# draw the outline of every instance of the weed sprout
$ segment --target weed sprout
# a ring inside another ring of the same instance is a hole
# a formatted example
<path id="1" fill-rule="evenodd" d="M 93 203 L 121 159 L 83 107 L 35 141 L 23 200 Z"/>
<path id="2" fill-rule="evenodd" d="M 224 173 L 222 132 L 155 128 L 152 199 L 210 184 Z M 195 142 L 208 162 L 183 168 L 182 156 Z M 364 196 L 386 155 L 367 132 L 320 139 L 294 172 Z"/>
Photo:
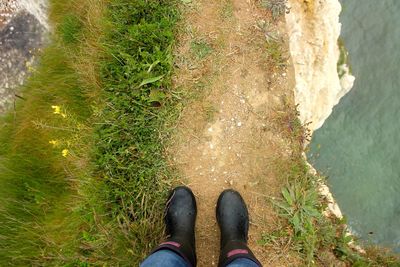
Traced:
<path id="1" fill-rule="evenodd" d="M 272 12 L 273 19 L 276 19 L 286 13 L 289 13 L 290 10 L 287 4 L 287 0 L 263 0 L 262 2 L 262 6 L 268 9 Z"/>

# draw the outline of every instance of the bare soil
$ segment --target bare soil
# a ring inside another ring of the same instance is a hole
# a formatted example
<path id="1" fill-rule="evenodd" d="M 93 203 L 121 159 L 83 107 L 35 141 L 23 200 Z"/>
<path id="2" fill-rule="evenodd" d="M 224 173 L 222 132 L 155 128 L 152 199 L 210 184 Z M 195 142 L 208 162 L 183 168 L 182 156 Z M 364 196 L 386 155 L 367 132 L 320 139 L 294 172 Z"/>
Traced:
<path id="1" fill-rule="evenodd" d="M 249 246 L 265 266 L 295 266 L 299 259 L 289 251 L 289 243 L 279 246 L 265 246 L 259 243 L 263 234 L 279 228 L 279 220 L 272 204 L 271 200 L 278 196 L 284 183 L 276 165 L 277 159 L 285 158 L 292 152 L 283 135 L 286 125 L 279 122 L 279 114 L 284 112 L 286 105 L 293 105 L 293 95 L 289 57 L 287 51 L 287 39 L 284 20 L 274 21 L 268 11 L 252 0 L 211 1 L 199 0 L 188 3 L 178 47 L 176 51 L 177 69 L 174 82 L 175 87 L 196 98 L 185 106 L 174 140 L 169 152 L 173 164 L 182 174 L 182 184 L 188 185 L 194 192 L 197 198 L 198 206 L 197 230 L 196 234 L 198 261 L 198 266 L 214 266 L 218 264 L 219 248 L 219 232 L 215 217 L 215 207 L 218 196 L 224 189 L 231 188 L 239 191 L 247 203 L 251 219 L 249 238 Z M 279 44 L 278 48 L 273 44 Z"/>

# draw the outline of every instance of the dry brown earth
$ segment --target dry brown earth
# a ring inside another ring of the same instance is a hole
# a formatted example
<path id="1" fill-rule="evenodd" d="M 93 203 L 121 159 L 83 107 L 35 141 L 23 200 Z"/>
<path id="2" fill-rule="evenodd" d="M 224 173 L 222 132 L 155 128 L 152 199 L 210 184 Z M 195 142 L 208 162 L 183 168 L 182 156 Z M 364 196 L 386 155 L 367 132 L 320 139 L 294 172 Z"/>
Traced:
<path id="1" fill-rule="evenodd" d="M 175 76 L 175 86 L 190 94 L 195 94 L 196 100 L 187 104 L 180 120 L 177 134 L 169 152 L 177 169 L 181 172 L 183 178 L 182 183 L 191 187 L 196 195 L 199 209 L 197 224 L 197 246 L 199 266 L 217 266 L 219 251 L 219 233 L 215 218 L 215 205 L 220 192 L 227 188 L 234 188 L 242 194 L 248 205 L 251 217 L 250 246 L 265 266 L 292 266 L 298 260 L 289 250 L 289 244 L 283 244 L 279 247 L 263 246 L 258 244 L 263 234 L 279 228 L 277 216 L 270 200 L 279 195 L 280 189 L 284 183 L 275 166 L 277 159 L 287 157 L 290 153 L 290 147 L 282 136 L 286 126 L 278 121 L 279 115 L 288 103 L 293 104 L 292 85 L 288 79 L 292 76 L 288 68 L 287 42 L 284 20 L 273 21 L 269 12 L 253 0 L 209 1 L 187 1 L 187 10 L 182 27 L 179 45 L 176 54 L 178 69 Z"/>

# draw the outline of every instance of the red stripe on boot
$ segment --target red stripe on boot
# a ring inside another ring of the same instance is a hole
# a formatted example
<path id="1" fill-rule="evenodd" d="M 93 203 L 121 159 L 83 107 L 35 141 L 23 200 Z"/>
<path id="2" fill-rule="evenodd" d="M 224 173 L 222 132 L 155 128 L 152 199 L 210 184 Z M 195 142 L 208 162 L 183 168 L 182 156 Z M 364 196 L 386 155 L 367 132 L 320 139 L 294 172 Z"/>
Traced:
<path id="1" fill-rule="evenodd" d="M 161 243 L 160 246 L 165 245 L 171 245 L 179 248 L 180 246 L 181 248 L 181 244 L 177 243 L 178 242 L 169 241 L 167 242 Z"/>
<path id="2" fill-rule="evenodd" d="M 228 258 L 235 255 L 240 254 L 249 254 L 249 252 L 247 250 L 243 249 L 237 249 L 230 251 L 227 255 Z"/>

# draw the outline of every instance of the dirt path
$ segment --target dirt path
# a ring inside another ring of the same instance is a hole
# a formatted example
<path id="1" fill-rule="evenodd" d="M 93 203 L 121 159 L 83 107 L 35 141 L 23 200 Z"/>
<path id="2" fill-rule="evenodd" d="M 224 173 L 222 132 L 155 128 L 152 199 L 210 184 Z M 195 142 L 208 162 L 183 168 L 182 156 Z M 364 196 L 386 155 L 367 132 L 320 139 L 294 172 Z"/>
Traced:
<path id="1" fill-rule="evenodd" d="M 177 88 L 196 95 L 196 99 L 185 107 L 174 143 L 170 152 L 173 162 L 185 179 L 181 182 L 192 188 L 198 200 L 197 245 L 199 266 L 217 266 L 219 251 L 219 233 L 215 218 L 215 205 L 220 192 L 227 188 L 233 188 L 241 192 L 248 205 L 251 218 L 250 246 L 265 266 L 289 266 L 293 263 L 284 244 L 280 247 L 263 246 L 258 244 L 263 234 L 278 228 L 275 212 L 269 200 L 278 195 L 283 182 L 276 168 L 276 160 L 289 154 L 290 150 L 282 135 L 282 126 L 279 122 L 279 113 L 285 109 L 285 103 L 293 103 L 292 89 L 288 81 L 288 65 L 284 22 L 273 22 L 268 11 L 252 0 L 210 1 L 190 1 L 177 54 L 177 73 L 174 81 Z"/>

